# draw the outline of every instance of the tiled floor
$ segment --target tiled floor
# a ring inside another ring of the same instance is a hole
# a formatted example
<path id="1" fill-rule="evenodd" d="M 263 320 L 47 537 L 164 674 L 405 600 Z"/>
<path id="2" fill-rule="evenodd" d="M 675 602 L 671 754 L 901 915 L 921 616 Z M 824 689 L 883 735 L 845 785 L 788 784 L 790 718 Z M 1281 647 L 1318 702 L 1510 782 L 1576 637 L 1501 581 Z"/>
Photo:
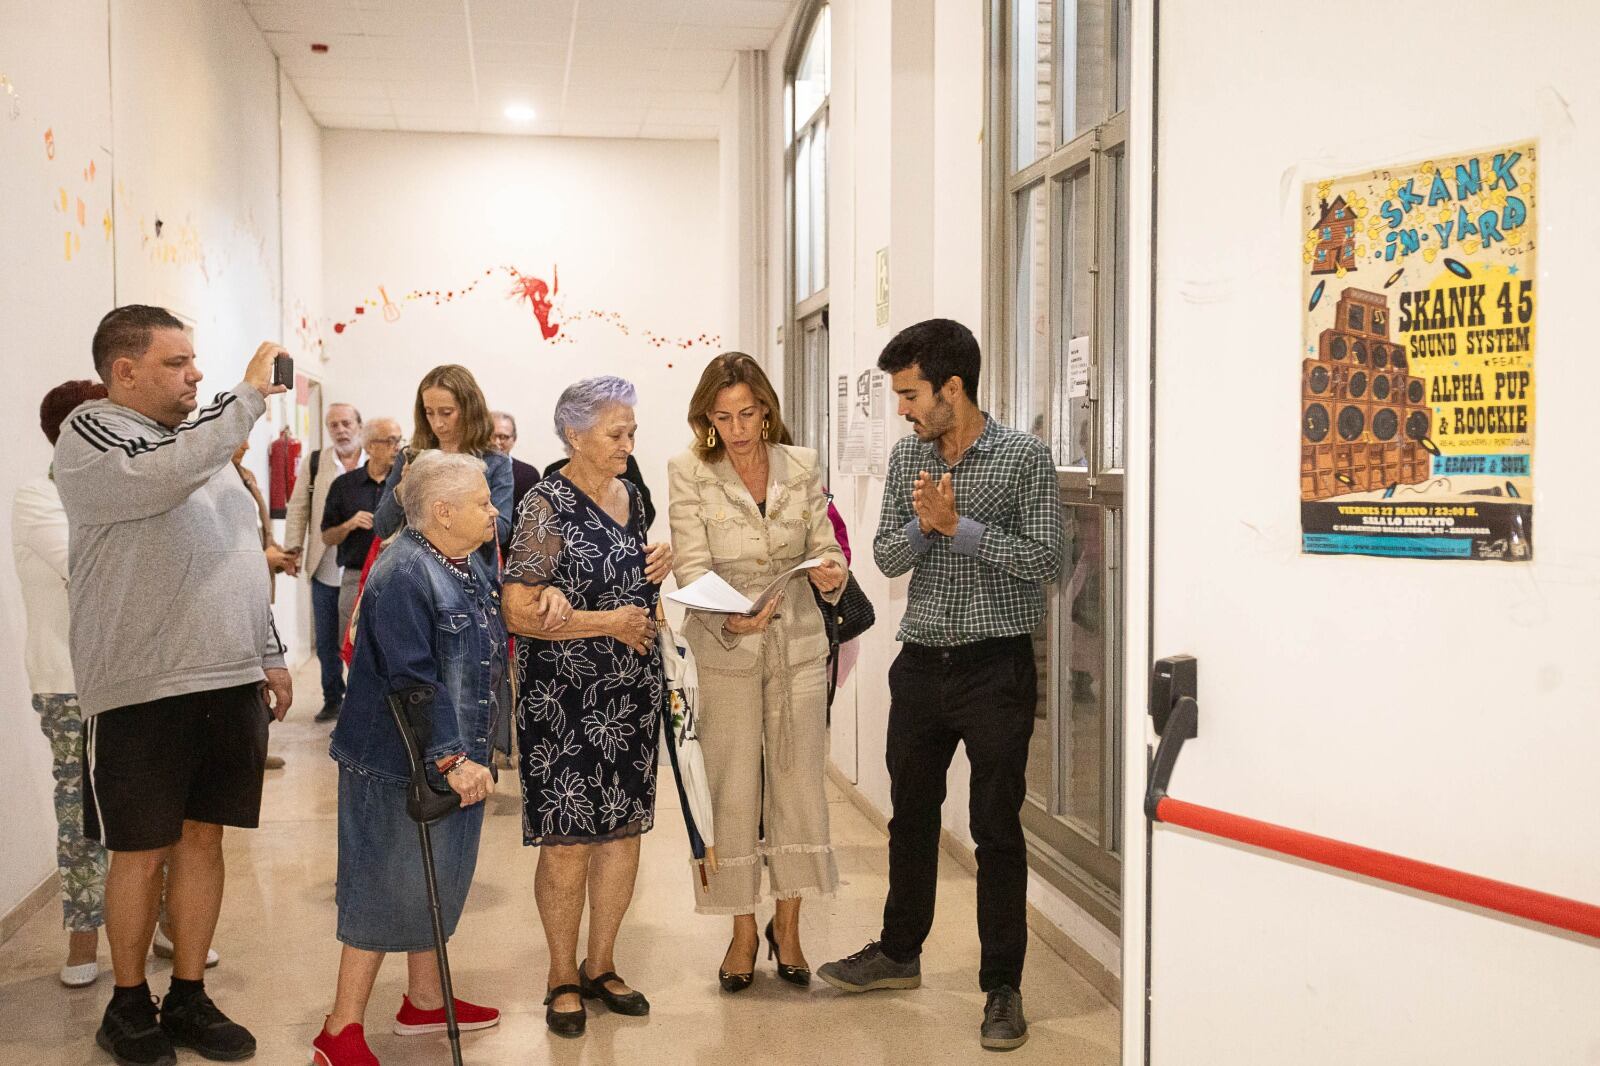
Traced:
<path id="1" fill-rule="evenodd" d="M 548 1035 L 543 1023 L 545 949 L 532 896 L 533 850 L 522 848 L 515 786 L 494 799 L 467 911 L 450 949 L 458 993 L 503 1008 L 501 1026 L 464 1037 L 466 1063 L 818 1064 L 971 1062 L 984 1059 L 975 1039 L 984 999 L 974 983 L 978 956 L 972 877 L 948 859 L 942 867 L 938 919 L 923 956 L 924 984 L 920 990 L 845 996 L 816 981 L 808 991 L 781 983 L 762 957 L 755 986 L 734 998 L 720 993 L 714 975 L 726 945 L 728 922 L 692 913 L 682 825 L 673 790 L 663 788 L 657 828 L 645 838 L 639 882 L 618 950 L 618 967 L 653 1003 L 648 1019 L 625 1019 L 592 1007 L 588 1035 L 572 1042 Z M 325 751 L 328 728 L 311 723 L 315 673 L 303 670 L 296 683 L 304 705 L 274 732 L 273 748 L 289 765 L 268 775 L 261 829 L 227 836 L 228 886 L 216 942 L 223 963 L 208 975 L 208 987 L 223 1008 L 257 1034 L 261 1064 L 300 1064 L 330 1002 L 338 955 L 334 930 L 335 770 Z M 92 1041 L 109 989 L 109 954 L 102 945 L 102 979 L 86 990 L 67 990 L 55 978 L 65 948 L 54 903 L 0 947 L 0 1065 L 61 1066 L 109 1062 Z M 1119 1013 L 1039 940 L 1031 937 L 1024 1003 L 1031 1025 L 1031 1041 L 1006 1061 L 1098 1066 L 1117 1062 Z M 809 903 L 803 918 L 804 944 L 813 966 L 858 948 L 878 932 L 887 866 L 884 837 L 835 791 L 831 821 L 844 885 L 837 899 Z M 443 1038 L 398 1038 L 386 1029 L 403 989 L 404 963 L 389 959 L 379 979 L 367 1025 L 374 1051 L 388 1066 L 450 1062 Z M 157 962 L 150 977 L 154 991 L 165 992 L 167 964 Z M 203 1061 L 181 1052 L 180 1063 Z"/>

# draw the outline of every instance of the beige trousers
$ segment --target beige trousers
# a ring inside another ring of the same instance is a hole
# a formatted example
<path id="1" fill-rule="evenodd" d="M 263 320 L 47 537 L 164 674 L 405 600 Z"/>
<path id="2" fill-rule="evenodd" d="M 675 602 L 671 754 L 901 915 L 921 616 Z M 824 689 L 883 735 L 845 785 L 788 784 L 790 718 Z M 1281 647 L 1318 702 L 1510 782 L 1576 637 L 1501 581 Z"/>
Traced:
<path id="1" fill-rule="evenodd" d="M 707 874 L 709 888 L 701 887 L 698 871 L 692 875 L 696 911 L 705 914 L 753 914 L 762 898 L 761 874 L 764 863 L 773 899 L 831 895 L 839 885 L 830 839 L 825 785 L 827 750 L 825 658 L 794 666 L 787 664 L 782 630 L 775 626 L 761 643 L 761 652 L 752 668 L 735 671 L 711 667 L 700 657 L 698 730 L 712 797 L 718 870 Z"/>

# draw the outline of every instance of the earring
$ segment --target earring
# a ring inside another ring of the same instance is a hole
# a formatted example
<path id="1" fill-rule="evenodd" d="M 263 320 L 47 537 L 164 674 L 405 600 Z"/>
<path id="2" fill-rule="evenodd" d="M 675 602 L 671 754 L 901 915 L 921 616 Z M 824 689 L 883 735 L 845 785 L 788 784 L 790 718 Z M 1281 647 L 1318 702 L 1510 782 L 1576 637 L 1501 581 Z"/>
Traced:
<path id="1" fill-rule="evenodd" d="M 763 422 L 761 436 L 763 441 L 768 440 L 770 428 L 770 419 L 764 419 Z"/>
<path id="2" fill-rule="evenodd" d="M 708 427 L 708 433 L 706 438 L 705 445 L 708 450 L 715 448 L 717 441 L 716 433 L 714 427 Z"/>

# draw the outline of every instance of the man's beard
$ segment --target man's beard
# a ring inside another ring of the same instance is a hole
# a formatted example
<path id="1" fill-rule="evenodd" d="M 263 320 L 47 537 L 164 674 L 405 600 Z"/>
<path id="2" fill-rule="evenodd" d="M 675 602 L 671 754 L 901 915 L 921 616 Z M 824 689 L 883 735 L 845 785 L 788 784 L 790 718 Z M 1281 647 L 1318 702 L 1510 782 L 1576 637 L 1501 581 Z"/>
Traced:
<path id="1" fill-rule="evenodd" d="M 951 429 L 955 423 L 953 408 L 942 396 L 936 396 L 934 406 L 926 418 L 920 421 L 918 425 L 920 431 L 919 436 L 925 439 L 936 439 Z"/>

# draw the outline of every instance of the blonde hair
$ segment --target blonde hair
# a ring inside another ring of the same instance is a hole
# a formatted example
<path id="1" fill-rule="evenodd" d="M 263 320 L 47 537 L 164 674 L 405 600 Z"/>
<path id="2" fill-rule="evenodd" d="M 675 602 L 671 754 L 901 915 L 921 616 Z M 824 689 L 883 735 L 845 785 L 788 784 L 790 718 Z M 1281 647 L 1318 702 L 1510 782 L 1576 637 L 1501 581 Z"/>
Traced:
<path id="1" fill-rule="evenodd" d="M 763 369 L 753 357 L 743 352 L 731 351 L 717 356 L 707 365 L 691 399 L 688 415 L 688 422 L 695 434 L 693 449 L 703 460 L 712 461 L 722 458 L 725 448 L 720 435 L 715 436 L 714 443 L 707 445 L 707 439 L 711 434 L 710 413 L 721 390 L 743 384 L 750 388 L 757 402 L 768 408 L 765 437 L 769 443 L 793 444 L 792 436 L 783 422 L 778 397 Z"/>
<path id="2" fill-rule="evenodd" d="M 414 433 L 408 450 L 411 458 L 427 450 L 440 448 L 440 444 L 426 416 L 423 393 L 430 388 L 441 388 L 451 393 L 459 407 L 460 448 L 463 453 L 479 456 L 488 451 L 493 432 L 493 423 L 483 394 L 471 372 L 465 366 L 446 364 L 434 368 L 425 374 L 417 388 L 414 409 Z"/>

